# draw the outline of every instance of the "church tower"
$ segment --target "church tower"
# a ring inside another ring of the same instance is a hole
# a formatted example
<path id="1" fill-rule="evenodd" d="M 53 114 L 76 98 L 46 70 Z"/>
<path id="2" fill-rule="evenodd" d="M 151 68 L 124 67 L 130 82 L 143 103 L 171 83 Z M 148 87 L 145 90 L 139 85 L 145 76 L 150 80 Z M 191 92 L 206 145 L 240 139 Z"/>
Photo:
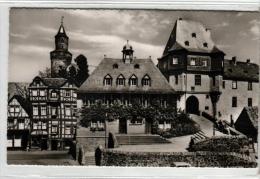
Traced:
<path id="1" fill-rule="evenodd" d="M 127 39 L 127 44 L 125 45 L 124 46 L 122 51 L 123 55 L 123 59 L 124 63 L 126 63 L 130 64 L 132 61 L 133 57 L 133 53 L 134 51 L 131 45 L 130 45 L 128 40 Z"/>
<path id="2" fill-rule="evenodd" d="M 69 41 L 69 37 L 66 34 L 65 29 L 63 25 L 63 18 L 65 17 L 62 17 L 61 20 L 61 24 L 59 28 L 58 32 L 55 37 L 55 50 L 51 52 L 50 51 L 51 65 L 51 77 L 64 77 L 66 72 L 67 67 L 71 64 L 72 56 L 72 55 L 68 50 Z"/>

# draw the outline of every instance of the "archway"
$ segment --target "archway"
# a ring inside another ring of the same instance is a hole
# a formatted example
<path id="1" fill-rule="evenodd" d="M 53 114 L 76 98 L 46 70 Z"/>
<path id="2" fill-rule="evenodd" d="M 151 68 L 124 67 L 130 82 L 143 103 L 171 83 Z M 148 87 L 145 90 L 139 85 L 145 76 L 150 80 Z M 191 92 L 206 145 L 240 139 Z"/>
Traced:
<path id="1" fill-rule="evenodd" d="M 186 101 L 186 112 L 192 114 L 199 114 L 199 102 L 197 98 L 198 97 L 192 96 L 190 96 Z"/>

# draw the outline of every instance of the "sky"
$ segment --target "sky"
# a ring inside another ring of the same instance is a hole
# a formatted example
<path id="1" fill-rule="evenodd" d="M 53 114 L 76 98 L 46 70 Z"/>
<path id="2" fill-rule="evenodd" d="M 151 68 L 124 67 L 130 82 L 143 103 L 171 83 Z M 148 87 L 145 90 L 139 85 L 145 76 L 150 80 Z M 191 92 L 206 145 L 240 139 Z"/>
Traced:
<path id="1" fill-rule="evenodd" d="M 73 55 L 73 61 L 78 55 L 82 54 L 87 57 L 90 71 L 91 73 L 104 57 L 118 58 L 122 57 L 122 49 L 128 39 L 134 50 L 134 55 L 138 58 L 148 58 L 150 55 L 155 64 L 162 54 L 175 22 L 179 18 L 198 21 L 204 24 L 206 28 L 211 29 L 212 38 L 218 48 L 224 51 L 227 59 L 237 55 L 237 60 L 244 61 L 249 58 L 252 62 L 259 64 L 259 35 L 260 23 L 259 14 L 255 12 L 231 12 L 209 11 L 169 11 L 147 10 L 107 10 L 73 9 L 11 9 L 10 13 L 9 52 L 9 82 L 31 82 L 38 72 L 50 66 L 50 51 L 54 50 L 54 37 L 57 33 L 63 15 L 66 33 L 69 37 L 69 50 Z"/>

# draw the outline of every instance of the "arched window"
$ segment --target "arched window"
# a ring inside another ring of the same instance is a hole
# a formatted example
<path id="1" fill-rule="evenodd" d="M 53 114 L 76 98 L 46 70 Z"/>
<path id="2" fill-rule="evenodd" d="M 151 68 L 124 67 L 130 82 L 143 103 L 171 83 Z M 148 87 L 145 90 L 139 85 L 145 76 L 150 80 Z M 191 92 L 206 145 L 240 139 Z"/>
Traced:
<path id="1" fill-rule="evenodd" d="M 151 81 L 150 77 L 146 74 L 142 79 L 142 85 L 145 86 L 151 86 Z"/>
<path id="2" fill-rule="evenodd" d="M 112 86 L 112 77 L 108 74 L 104 77 L 104 82 L 102 83 L 106 86 Z"/>
<path id="3" fill-rule="evenodd" d="M 138 82 L 138 78 L 133 74 L 129 79 L 129 85 L 132 86 L 137 86 Z"/>
<path id="4" fill-rule="evenodd" d="M 188 46 L 189 46 L 189 41 L 185 41 L 185 45 Z"/>
<path id="5" fill-rule="evenodd" d="M 118 69 L 118 64 L 113 64 L 113 69 Z"/>
<path id="6" fill-rule="evenodd" d="M 125 84 L 125 79 L 123 75 L 121 74 L 117 77 L 116 84 L 119 86 L 124 86 Z"/>

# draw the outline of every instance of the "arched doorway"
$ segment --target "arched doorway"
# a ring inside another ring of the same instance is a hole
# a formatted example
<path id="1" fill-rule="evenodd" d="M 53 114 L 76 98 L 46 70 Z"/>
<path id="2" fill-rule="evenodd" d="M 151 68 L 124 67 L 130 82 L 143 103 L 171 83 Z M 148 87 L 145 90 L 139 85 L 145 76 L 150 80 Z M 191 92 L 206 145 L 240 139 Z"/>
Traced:
<path id="1" fill-rule="evenodd" d="M 199 114 L 199 103 L 198 99 L 194 96 L 190 96 L 186 101 L 186 112 L 188 113 L 195 114 Z"/>

